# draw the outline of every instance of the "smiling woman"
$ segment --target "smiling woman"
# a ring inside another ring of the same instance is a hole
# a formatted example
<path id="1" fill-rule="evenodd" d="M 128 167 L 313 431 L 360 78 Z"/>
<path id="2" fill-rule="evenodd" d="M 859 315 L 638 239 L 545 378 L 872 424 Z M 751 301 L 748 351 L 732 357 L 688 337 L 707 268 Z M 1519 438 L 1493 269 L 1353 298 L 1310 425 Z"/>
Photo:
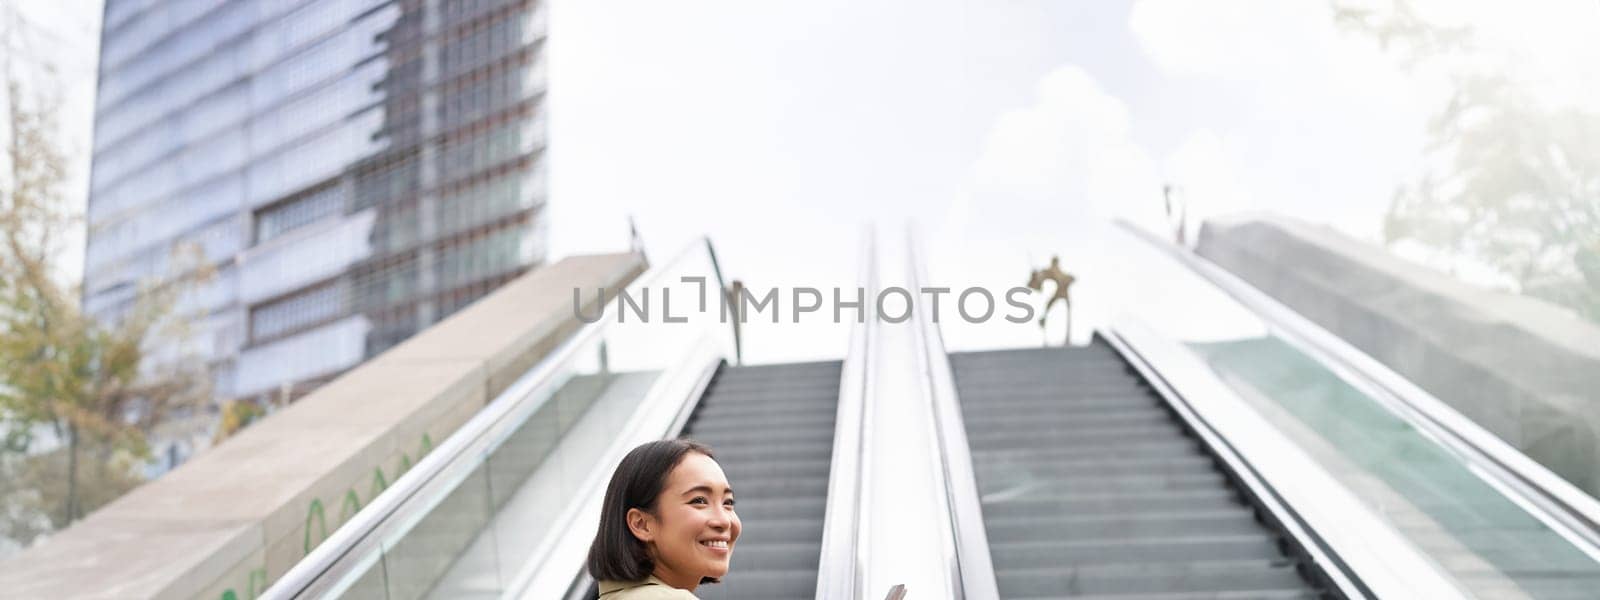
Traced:
<path id="1" fill-rule="evenodd" d="M 598 582 L 602 600 L 649 600 L 690 599 L 700 583 L 714 583 L 727 573 L 734 544 L 740 535 L 741 523 L 735 512 L 733 490 L 707 445 L 682 439 L 650 442 L 633 449 L 619 464 L 610 481 L 603 502 L 599 529 L 588 554 L 587 569 Z"/>

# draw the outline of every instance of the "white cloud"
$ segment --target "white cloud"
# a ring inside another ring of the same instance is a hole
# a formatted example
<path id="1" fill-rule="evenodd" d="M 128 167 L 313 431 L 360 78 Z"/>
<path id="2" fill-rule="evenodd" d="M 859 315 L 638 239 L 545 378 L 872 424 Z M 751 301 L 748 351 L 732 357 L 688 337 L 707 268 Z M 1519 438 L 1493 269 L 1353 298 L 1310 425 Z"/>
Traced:
<path id="1" fill-rule="evenodd" d="M 1216 0 L 1205 2 L 1182 0 L 1142 0 L 1133 6 L 1128 24 L 1144 49 L 1159 66 L 1174 73 L 1213 76 L 1257 76 L 1266 72 L 1281 72 L 1305 67 L 1306 50 L 1315 48 L 1326 36 L 1331 19 L 1314 11 L 1315 5 L 1309 0 Z"/>
<path id="2" fill-rule="evenodd" d="M 1038 82 L 1033 105 L 1001 114 L 987 137 L 975 167 L 976 188 L 983 209 L 999 205 L 1051 214 L 1057 211 L 1077 212 L 1078 216 L 1110 216 L 1118 213 L 1115 208 L 1141 196 L 1153 198 L 1160 188 L 1153 177 L 1154 169 L 1147 153 L 1130 138 L 1130 112 L 1121 100 L 1107 93 L 1085 70 L 1068 64 L 1052 71 Z M 1092 207 L 1086 215 L 1081 208 Z"/>
<path id="3" fill-rule="evenodd" d="M 1250 210 L 1258 208 L 1255 197 L 1249 188 L 1239 156 L 1241 152 L 1237 141 L 1225 139 L 1214 131 L 1203 129 L 1190 135 L 1165 162 L 1168 178 L 1181 187 L 1180 193 L 1187 203 L 1189 223 L 1196 223 L 1209 217 Z"/>
<path id="4" fill-rule="evenodd" d="M 1253 88 L 1256 94 L 1298 97 L 1335 95 L 1344 100 L 1368 105 L 1408 107 L 1419 98 L 1443 99 L 1446 91 L 1443 80 L 1425 79 L 1404 73 L 1371 37 L 1343 31 L 1336 24 L 1331 4 L 1324 0 L 1217 0 L 1201 3 L 1178 0 L 1139 0 L 1130 13 L 1129 26 L 1143 51 L 1162 69 L 1173 74 L 1221 79 Z"/>
<path id="5" fill-rule="evenodd" d="M 1506 71 L 1542 101 L 1559 105 L 1589 107 L 1600 101 L 1600 62 L 1594 59 L 1600 55 L 1600 4 L 1586 0 L 1529 0 L 1513 3 L 1491 0 L 1427 0 L 1415 3 L 1420 15 L 1430 23 L 1470 28 L 1476 48 L 1468 60 L 1477 67 Z"/>
<path id="6" fill-rule="evenodd" d="M 1393 188 L 1420 158 L 1428 114 L 1448 97 L 1449 86 L 1443 76 L 1409 73 L 1370 36 L 1340 30 L 1328 0 L 1217 0 L 1200 4 L 1176 0 L 1136 0 L 1127 25 L 1143 53 L 1174 81 L 1186 81 L 1195 95 L 1185 100 L 1196 107 L 1187 133 L 1164 161 L 1163 175 L 1186 190 L 1195 218 L 1258 207 L 1335 225 L 1358 237 L 1374 236 Z"/>
<path id="7" fill-rule="evenodd" d="M 1082 344 L 1110 311 L 1109 297 L 1095 291 L 1120 275 L 1099 267 L 1115 263 L 1106 253 L 1110 217 L 1125 217 L 1160 228 L 1160 184 L 1151 155 L 1132 138 L 1133 119 L 1128 106 L 1078 65 L 1065 65 L 1048 72 L 1037 84 L 1030 105 L 1000 114 L 986 137 L 974 167 L 972 193 L 953 202 L 932 248 L 935 281 L 954 287 L 979 286 L 1003 300 L 1006 290 L 1026 282 L 1029 267 L 1041 267 L 1053 256 L 1060 256 L 1064 267 L 1082 279 L 1074 288 L 1074 339 Z M 1016 324 L 996 320 L 978 326 L 960 321 L 952 307 L 946 307 L 942 329 L 949 347 L 963 349 L 1027 346 L 1046 340 L 1058 344 L 1065 329 L 1060 307 L 1045 331 L 1035 322 Z"/>
<path id="8" fill-rule="evenodd" d="M 1422 71 L 1407 73 L 1367 35 L 1340 30 L 1333 17 L 1334 4 L 1323 0 L 1216 0 L 1200 3 L 1181 0 L 1139 0 L 1130 13 L 1129 26 L 1146 54 L 1164 70 L 1176 74 L 1253 81 L 1267 87 L 1331 87 L 1357 101 L 1395 104 L 1421 101 L 1431 106 L 1448 98 L 1448 82 L 1441 74 Z M 1500 0 L 1419 0 L 1407 4 L 1425 21 L 1439 27 L 1469 27 L 1476 48 L 1460 59 L 1476 68 L 1509 72 L 1543 101 L 1571 105 L 1590 105 L 1600 100 L 1600 42 L 1600 4 L 1585 0 L 1531 0 L 1511 4 Z M 1389 0 L 1339 3 L 1384 12 L 1394 5 Z"/>

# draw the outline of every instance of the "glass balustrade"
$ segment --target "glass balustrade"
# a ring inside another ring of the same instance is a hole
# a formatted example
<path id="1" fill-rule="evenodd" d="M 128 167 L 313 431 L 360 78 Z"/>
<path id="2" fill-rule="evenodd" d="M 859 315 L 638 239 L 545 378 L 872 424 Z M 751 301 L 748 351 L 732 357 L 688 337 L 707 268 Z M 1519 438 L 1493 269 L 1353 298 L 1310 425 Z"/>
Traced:
<path id="1" fill-rule="evenodd" d="M 625 301 L 579 312 L 588 323 L 428 456 L 443 455 L 433 463 L 421 462 L 366 509 L 383 513 L 359 515 L 326 544 L 342 543 L 347 548 L 311 555 L 272 590 L 293 597 L 324 597 L 410 599 L 500 596 L 528 571 L 550 534 L 561 525 L 570 499 L 610 472 L 605 461 L 613 443 L 647 403 L 683 403 L 709 365 L 732 356 L 731 326 L 721 320 L 718 272 L 708 244 L 696 244 L 666 265 L 649 271 L 628 288 Z M 598 290 L 580 290 L 585 301 L 596 298 Z"/>

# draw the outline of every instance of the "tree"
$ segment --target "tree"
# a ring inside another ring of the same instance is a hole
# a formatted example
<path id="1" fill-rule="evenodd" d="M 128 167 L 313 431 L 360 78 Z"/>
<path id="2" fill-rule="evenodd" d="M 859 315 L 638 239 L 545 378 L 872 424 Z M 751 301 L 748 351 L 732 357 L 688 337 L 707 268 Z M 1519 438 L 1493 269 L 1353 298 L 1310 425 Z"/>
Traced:
<path id="1" fill-rule="evenodd" d="M 1469 27 L 1439 27 L 1420 17 L 1408 0 L 1398 0 L 1383 8 L 1335 6 L 1337 18 L 1347 28 L 1371 35 L 1412 70 L 1439 69 L 1452 83 L 1452 96 L 1429 123 L 1426 169 L 1396 191 L 1383 227 L 1388 243 L 1414 242 L 1448 255 L 1491 268 L 1516 284 L 1522 293 L 1565 306 L 1592 320 L 1600 321 L 1600 111 L 1585 105 L 1563 105 L 1537 97 L 1511 67 L 1495 64 L 1477 44 Z"/>
<path id="2" fill-rule="evenodd" d="M 209 396 L 208 377 L 195 361 L 152 359 L 152 350 L 181 342 L 186 319 L 174 308 L 180 295 L 209 274 L 205 268 L 192 268 L 164 283 L 144 285 L 130 306 L 105 323 L 83 313 L 76 286 L 61 284 L 59 259 L 63 237 L 81 221 L 69 208 L 62 188 L 68 174 L 65 154 L 57 144 L 54 101 L 45 94 L 26 95 L 23 83 L 8 67 L 5 74 L 5 109 L 0 131 L 5 146 L 0 161 L 0 427 L 5 427 L 5 444 L 0 449 L 0 495 L 0 534 L 24 544 L 46 530 L 63 527 L 139 483 L 136 467 L 150 456 L 145 434 L 171 412 L 196 407 Z"/>

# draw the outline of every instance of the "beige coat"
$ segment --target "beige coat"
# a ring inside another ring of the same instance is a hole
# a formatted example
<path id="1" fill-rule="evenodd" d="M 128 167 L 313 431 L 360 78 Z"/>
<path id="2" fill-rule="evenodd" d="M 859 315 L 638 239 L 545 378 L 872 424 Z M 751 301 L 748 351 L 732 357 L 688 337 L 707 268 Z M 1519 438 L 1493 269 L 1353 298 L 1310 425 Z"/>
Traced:
<path id="1" fill-rule="evenodd" d="M 598 582 L 600 600 L 696 600 L 695 596 L 689 591 L 672 587 L 654 576 L 650 576 L 646 580 L 633 582 L 604 581 Z"/>

